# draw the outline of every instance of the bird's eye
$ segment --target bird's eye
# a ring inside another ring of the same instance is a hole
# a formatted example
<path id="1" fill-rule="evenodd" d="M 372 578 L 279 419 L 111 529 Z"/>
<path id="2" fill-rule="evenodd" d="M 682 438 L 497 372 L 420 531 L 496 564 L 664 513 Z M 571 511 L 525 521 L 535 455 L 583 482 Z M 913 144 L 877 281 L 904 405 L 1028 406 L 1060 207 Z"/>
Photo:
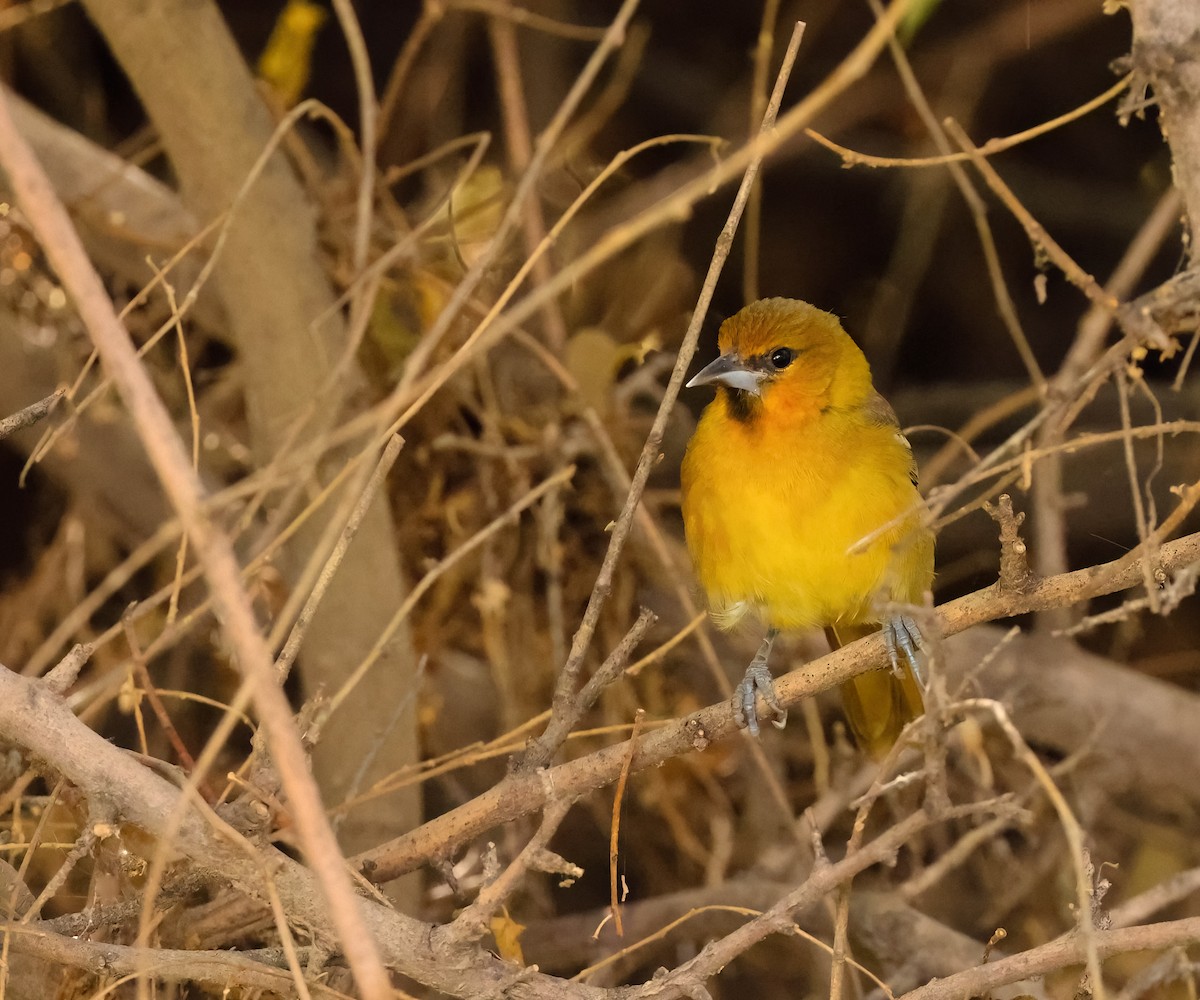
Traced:
<path id="1" fill-rule="evenodd" d="M 795 353 L 790 349 L 785 347 L 781 347 L 774 350 L 770 356 L 770 361 L 772 365 L 776 370 L 780 370 L 789 366 L 794 359 Z"/>

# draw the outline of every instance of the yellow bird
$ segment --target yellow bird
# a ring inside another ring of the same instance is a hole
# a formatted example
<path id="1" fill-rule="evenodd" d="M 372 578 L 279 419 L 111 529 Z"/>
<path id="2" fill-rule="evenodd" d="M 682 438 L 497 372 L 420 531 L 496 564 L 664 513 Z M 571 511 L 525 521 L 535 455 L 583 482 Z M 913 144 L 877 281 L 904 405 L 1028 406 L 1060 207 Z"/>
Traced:
<path id="1" fill-rule="evenodd" d="M 777 632 L 823 627 L 834 648 L 883 627 L 892 667 L 861 675 L 843 684 L 843 700 L 850 726 L 862 748 L 876 757 L 893 744 L 904 724 L 922 713 L 917 652 L 923 641 L 915 620 L 893 605 L 920 604 L 933 579 L 934 538 L 921 521 L 914 458 L 890 405 L 873 387 L 868 362 L 834 315 L 797 300 L 777 298 L 754 302 L 721 325 L 718 358 L 697 374 L 687 386 L 717 385 L 717 396 L 701 416 L 682 463 L 682 507 L 687 543 L 712 616 L 720 628 L 731 628 L 750 615 L 766 627 L 765 637 L 733 700 L 738 722 L 758 734 L 755 695 L 761 693 L 782 727 L 787 718 L 776 697 L 767 661 Z"/>

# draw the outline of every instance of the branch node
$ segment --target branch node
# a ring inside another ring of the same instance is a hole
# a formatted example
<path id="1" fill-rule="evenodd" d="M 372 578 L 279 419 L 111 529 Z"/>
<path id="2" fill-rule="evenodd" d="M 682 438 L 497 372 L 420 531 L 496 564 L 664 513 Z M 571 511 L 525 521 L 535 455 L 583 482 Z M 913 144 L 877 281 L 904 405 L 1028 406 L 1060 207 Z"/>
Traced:
<path id="1" fill-rule="evenodd" d="M 559 886 L 563 888 L 569 888 L 585 873 L 584 869 L 578 865 L 567 860 L 557 853 L 545 848 L 540 848 L 530 854 L 529 863 L 529 869 L 549 874 L 562 876 Z"/>
<path id="2" fill-rule="evenodd" d="M 437 872 L 451 892 L 457 902 L 461 905 L 466 905 L 467 897 L 454 870 L 454 866 L 448 857 L 443 856 L 433 860 L 431 865 Z"/>
<path id="3" fill-rule="evenodd" d="M 984 509 L 999 526 L 999 538 L 1001 547 L 998 589 L 1005 593 L 1024 594 L 1030 592 L 1036 582 L 1036 575 L 1028 565 L 1026 544 L 1020 536 L 1020 527 L 1025 519 L 1025 512 L 1014 512 L 1010 494 L 1001 494 L 996 504 L 984 501 Z"/>
<path id="4" fill-rule="evenodd" d="M 496 843 L 489 840 L 483 853 L 482 860 L 482 867 L 481 886 L 489 886 L 495 883 L 501 872 Z"/>
<path id="5" fill-rule="evenodd" d="M 76 644 L 58 664 L 47 673 L 44 679 L 44 684 L 57 695 L 64 696 L 78 678 L 79 673 L 94 652 L 94 646 L 90 644 Z"/>
<path id="6" fill-rule="evenodd" d="M 690 742 L 693 749 L 699 752 L 705 751 L 711 743 L 711 737 L 707 729 L 698 717 L 691 717 L 684 723 L 684 727 L 689 736 Z"/>
<path id="7" fill-rule="evenodd" d="M 813 872 L 829 866 L 829 859 L 824 846 L 820 825 L 811 807 L 805 810 L 804 816 L 810 826 L 810 845 L 813 856 Z"/>
<path id="8" fill-rule="evenodd" d="M 1200 267 L 1193 267 L 1176 275 L 1142 296 L 1119 307 L 1116 312 L 1116 318 L 1123 331 L 1137 342 L 1159 351 L 1163 358 L 1171 358 L 1179 347 L 1176 336 L 1200 330 Z"/>

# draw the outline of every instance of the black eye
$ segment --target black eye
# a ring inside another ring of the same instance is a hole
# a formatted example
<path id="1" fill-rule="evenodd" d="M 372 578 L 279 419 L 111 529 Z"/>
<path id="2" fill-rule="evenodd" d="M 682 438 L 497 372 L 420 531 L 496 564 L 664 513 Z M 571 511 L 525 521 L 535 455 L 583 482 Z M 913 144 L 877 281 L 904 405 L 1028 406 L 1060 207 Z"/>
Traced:
<path id="1" fill-rule="evenodd" d="M 772 365 L 776 370 L 780 370 L 789 366 L 794 359 L 795 355 L 794 351 L 785 347 L 781 347 L 774 350 L 770 356 L 770 361 Z"/>

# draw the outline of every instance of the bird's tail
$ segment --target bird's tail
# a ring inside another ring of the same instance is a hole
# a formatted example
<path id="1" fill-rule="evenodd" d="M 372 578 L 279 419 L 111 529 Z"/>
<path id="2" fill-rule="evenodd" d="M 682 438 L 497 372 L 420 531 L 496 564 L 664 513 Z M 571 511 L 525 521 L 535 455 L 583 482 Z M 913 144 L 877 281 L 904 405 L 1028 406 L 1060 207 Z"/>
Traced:
<path id="1" fill-rule="evenodd" d="M 859 748 L 878 761 L 890 750 L 906 723 L 922 714 L 924 708 L 920 687 L 909 665 L 901 658 L 901 673 L 897 674 L 888 669 L 871 670 L 841 684 L 843 706 L 850 729 Z M 832 625 L 824 630 L 832 649 L 837 649 L 878 630 L 879 625 Z"/>

